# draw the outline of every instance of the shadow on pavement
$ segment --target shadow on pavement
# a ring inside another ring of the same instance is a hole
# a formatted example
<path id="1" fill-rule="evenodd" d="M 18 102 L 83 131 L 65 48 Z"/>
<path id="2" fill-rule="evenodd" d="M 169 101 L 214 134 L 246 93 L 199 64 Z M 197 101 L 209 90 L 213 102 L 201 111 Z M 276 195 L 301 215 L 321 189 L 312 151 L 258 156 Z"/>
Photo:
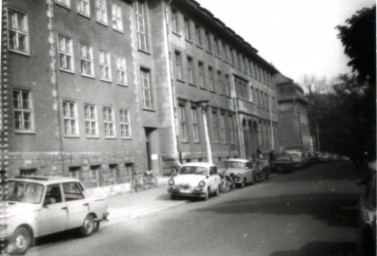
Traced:
<path id="1" fill-rule="evenodd" d="M 282 215 L 311 215 L 313 218 L 327 222 L 329 226 L 351 227 L 356 228 L 357 226 L 357 219 L 358 213 L 357 209 L 358 195 L 348 194 L 328 194 L 282 195 L 274 197 L 254 198 L 234 201 L 229 201 L 218 205 L 205 208 L 201 208 L 194 211 L 209 211 L 220 214 L 254 214 L 256 213 Z"/>
<path id="2" fill-rule="evenodd" d="M 322 163 L 311 166 L 293 171 L 294 172 L 284 174 L 278 173 L 275 175 L 279 175 L 279 179 L 270 179 L 267 183 L 278 183 L 301 182 L 312 181 L 329 180 L 350 181 L 354 181 L 356 185 L 357 179 L 360 179 L 361 175 L 360 173 L 352 171 L 352 166 L 349 162 L 343 161 L 337 161 L 330 163 Z"/>
<path id="3" fill-rule="evenodd" d="M 320 242 L 311 242 L 303 247 L 297 251 L 278 251 L 271 254 L 268 256 L 357 256 L 357 243 L 342 243 Z"/>

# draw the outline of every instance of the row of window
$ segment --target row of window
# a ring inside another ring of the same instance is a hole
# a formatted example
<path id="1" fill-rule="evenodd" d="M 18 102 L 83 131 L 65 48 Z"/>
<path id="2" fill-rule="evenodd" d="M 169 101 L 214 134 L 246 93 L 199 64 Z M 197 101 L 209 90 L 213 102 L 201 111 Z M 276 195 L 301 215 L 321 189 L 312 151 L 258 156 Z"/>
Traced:
<path id="1" fill-rule="evenodd" d="M 89 18 L 91 17 L 91 0 L 77 0 L 75 5 L 73 0 L 55 0 L 56 3 L 70 9 L 76 7 L 76 11 L 80 14 Z M 109 18 L 108 20 L 109 13 L 107 4 L 107 0 L 94 0 L 95 15 L 96 21 L 102 24 L 107 26 L 109 23 Z M 123 33 L 123 20 L 122 9 L 120 5 L 116 3 L 112 2 L 111 5 L 111 24 L 113 29 Z"/>
<path id="2" fill-rule="evenodd" d="M 216 78 L 215 75 L 215 71 L 212 66 L 208 65 L 206 73 L 205 68 L 203 61 L 198 61 L 195 69 L 194 59 L 190 56 L 187 56 L 186 61 L 186 72 L 184 72 L 184 67 L 182 57 L 180 51 L 175 51 L 175 73 L 176 79 L 184 81 L 189 81 L 187 82 L 194 85 L 198 85 L 201 87 L 206 88 L 214 92 L 228 96 L 230 96 L 230 83 L 228 74 L 223 74 L 219 69 L 216 73 Z"/>
<path id="3" fill-rule="evenodd" d="M 214 52 L 217 57 L 222 59 L 227 62 L 236 67 L 242 71 L 249 74 L 254 77 L 259 81 L 267 85 L 272 86 L 272 75 L 257 64 L 253 62 L 241 53 L 234 49 L 218 38 L 214 36 L 208 31 L 202 28 L 197 24 L 192 24 L 192 21 L 188 17 L 184 16 L 183 19 L 184 30 L 184 34 L 185 38 L 189 41 L 194 41 L 201 48 L 205 47 L 206 51 L 210 53 Z M 176 9 L 172 9 L 171 16 L 171 20 L 172 28 L 173 32 L 180 35 L 181 33 L 181 16 Z M 192 30 L 193 30 L 194 28 L 194 34 Z"/>
<path id="4" fill-rule="evenodd" d="M 228 144 L 226 143 L 234 144 L 236 136 L 236 129 L 234 124 L 233 115 L 224 111 L 219 111 L 218 112 L 216 108 L 212 108 L 211 115 L 211 122 L 208 123 L 211 127 L 212 135 L 212 141 L 215 143 L 219 143 Z M 189 109 L 189 116 L 187 112 L 189 108 L 185 102 L 180 102 L 178 112 L 179 110 L 180 135 L 182 142 L 189 142 L 189 131 L 191 131 L 191 137 L 193 142 L 198 143 L 200 142 L 199 133 L 199 120 L 198 109 L 196 105 L 192 105 Z"/>
<path id="5" fill-rule="evenodd" d="M 13 89 L 13 100 L 14 122 L 16 131 L 21 132 L 34 132 L 33 112 L 31 92 L 27 90 Z M 79 136 L 79 129 L 78 110 L 77 103 L 74 101 L 62 100 L 62 108 L 63 130 L 65 136 Z M 84 104 L 83 109 L 84 113 L 85 137 L 99 137 L 99 131 L 97 107 L 93 104 Z M 116 136 L 114 107 L 109 106 L 104 106 L 102 109 L 103 124 L 104 136 L 107 138 L 115 138 Z M 119 109 L 118 116 L 120 134 L 121 138 L 131 138 L 131 129 L 129 111 L 126 109 Z"/>

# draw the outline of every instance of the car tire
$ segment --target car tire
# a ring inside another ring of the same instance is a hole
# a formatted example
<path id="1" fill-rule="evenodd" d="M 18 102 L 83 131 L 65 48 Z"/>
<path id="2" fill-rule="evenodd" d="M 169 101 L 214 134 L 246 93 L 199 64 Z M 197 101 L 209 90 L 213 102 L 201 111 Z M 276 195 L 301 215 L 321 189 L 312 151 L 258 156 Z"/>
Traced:
<path id="1" fill-rule="evenodd" d="M 176 200 L 177 198 L 177 196 L 175 195 L 170 195 L 170 199 L 172 200 Z"/>
<path id="2" fill-rule="evenodd" d="M 96 228 L 96 225 L 95 220 L 93 215 L 89 214 L 84 220 L 82 226 L 80 228 L 80 232 L 83 237 L 87 237 L 93 234 Z"/>
<path id="3" fill-rule="evenodd" d="M 204 201 L 208 200 L 210 193 L 210 189 L 209 186 L 205 194 L 203 200 L 204 198 Z"/>
<path id="4" fill-rule="evenodd" d="M 220 185 L 218 185 L 216 190 L 215 191 L 214 196 L 218 196 L 220 193 Z"/>
<path id="5" fill-rule="evenodd" d="M 241 188 L 244 188 L 246 185 L 246 179 L 244 178 L 241 184 Z"/>
<path id="6" fill-rule="evenodd" d="M 32 236 L 29 230 L 25 227 L 18 227 L 13 233 L 9 241 L 8 247 L 7 248 L 7 252 L 11 255 L 24 255 L 30 246 L 32 240 Z"/>

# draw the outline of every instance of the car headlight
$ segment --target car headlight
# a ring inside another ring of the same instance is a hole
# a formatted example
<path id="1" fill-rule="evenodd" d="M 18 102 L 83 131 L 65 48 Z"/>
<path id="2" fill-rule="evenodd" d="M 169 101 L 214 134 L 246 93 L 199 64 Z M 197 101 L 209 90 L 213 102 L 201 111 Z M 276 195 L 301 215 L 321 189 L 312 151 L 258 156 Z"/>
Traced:
<path id="1" fill-rule="evenodd" d="M 199 182 L 199 187 L 204 187 L 205 185 L 205 180 L 204 182 L 203 180 Z"/>
<path id="2" fill-rule="evenodd" d="M 169 179 L 168 182 L 169 185 L 174 185 L 174 179 Z"/>

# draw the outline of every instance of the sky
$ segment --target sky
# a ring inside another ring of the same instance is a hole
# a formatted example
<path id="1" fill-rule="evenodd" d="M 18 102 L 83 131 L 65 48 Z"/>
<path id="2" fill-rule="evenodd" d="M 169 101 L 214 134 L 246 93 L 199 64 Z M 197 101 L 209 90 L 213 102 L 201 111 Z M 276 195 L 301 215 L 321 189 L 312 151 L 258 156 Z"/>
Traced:
<path id="1" fill-rule="evenodd" d="M 315 76 L 319 78 L 325 78 L 329 81 L 335 78 L 338 74 L 351 72 L 351 69 L 347 66 L 348 58 L 344 53 L 344 48 L 337 36 L 338 31 L 334 28 L 338 25 L 346 25 L 345 20 L 353 15 L 356 11 L 365 7 L 372 7 L 376 0 L 234 0 L 230 1 L 222 0 L 196 0 L 200 5 L 208 10 L 249 43 L 258 50 L 259 55 L 272 64 L 284 75 L 292 79 L 297 83 L 301 84 L 305 75 Z"/>

